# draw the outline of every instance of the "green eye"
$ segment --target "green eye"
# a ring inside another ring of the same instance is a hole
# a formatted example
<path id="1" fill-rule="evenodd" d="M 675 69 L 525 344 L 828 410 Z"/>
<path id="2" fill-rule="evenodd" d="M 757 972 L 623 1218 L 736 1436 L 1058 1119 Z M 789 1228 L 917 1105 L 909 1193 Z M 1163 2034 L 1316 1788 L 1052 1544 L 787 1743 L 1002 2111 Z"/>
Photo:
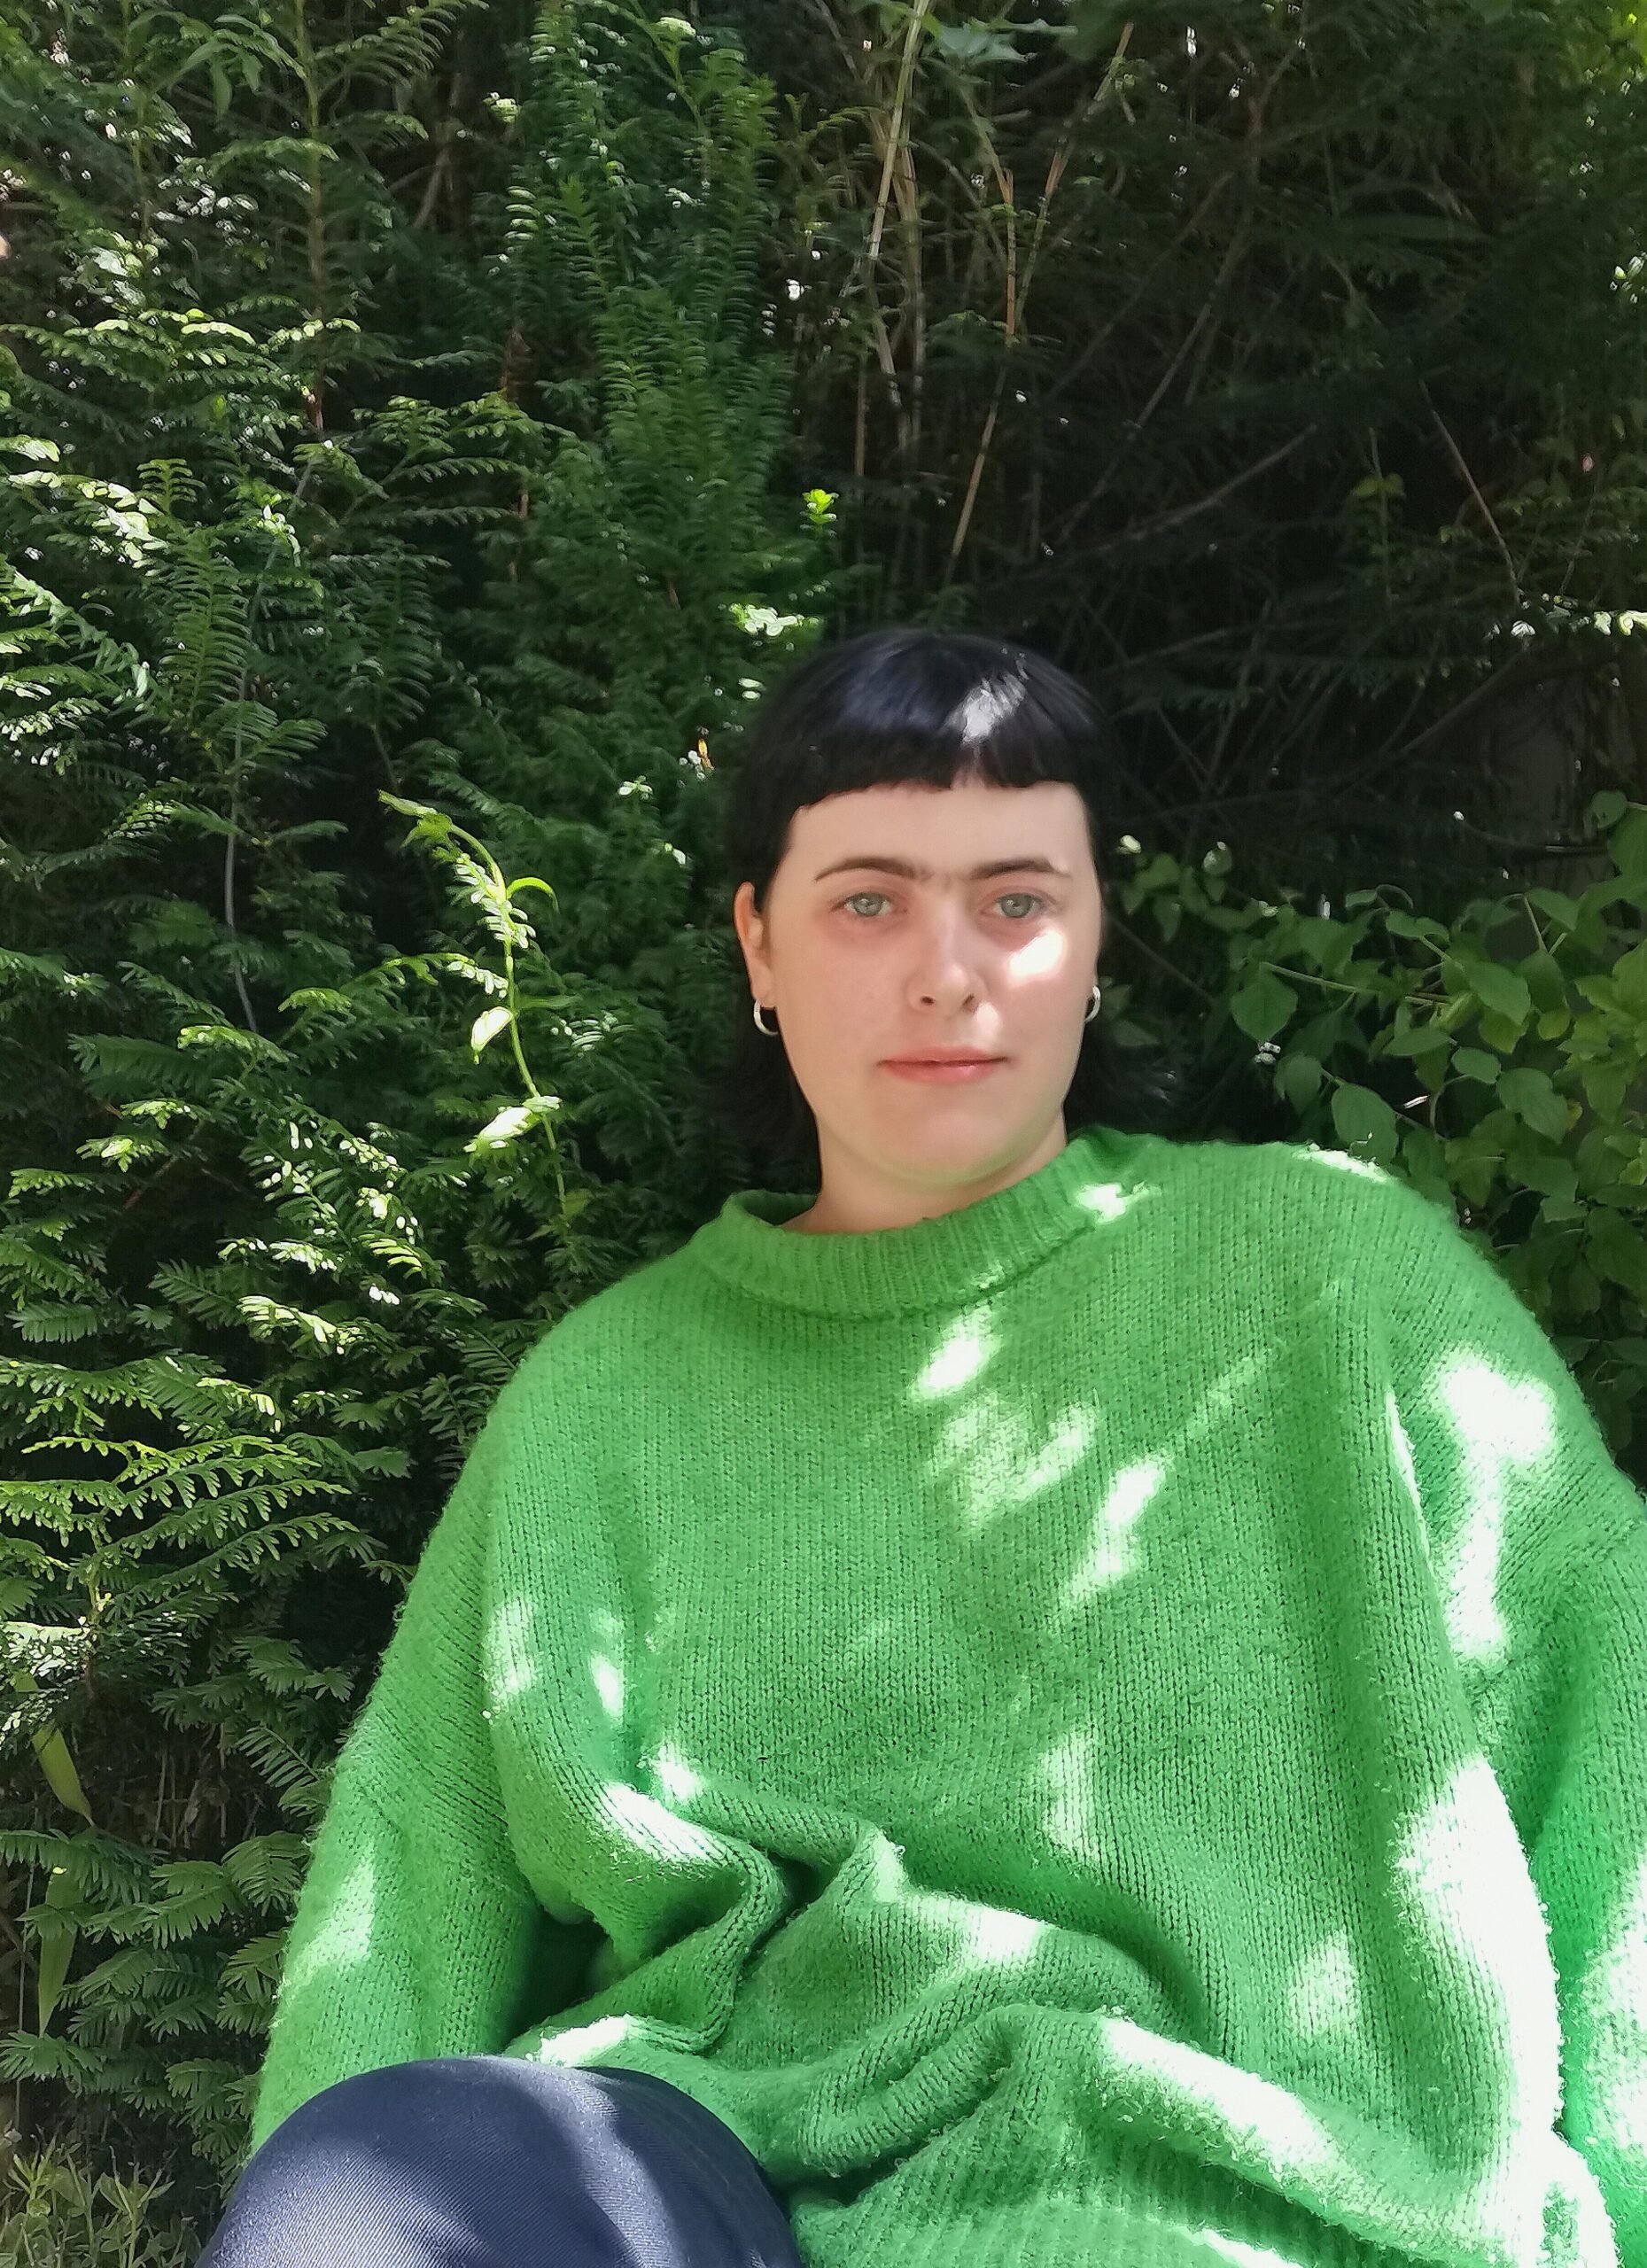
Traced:
<path id="1" fill-rule="evenodd" d="M 1049 903 L 1041 894 L 1029 891 L 1014 891 L 1001 894 L 993 903 L 1004 904 L 1009 899 L 1023 900 L 1031 910 L 1044 906 Z M 878 899 L 886 903 L 886 894 L 871 890 L 863 890 L 853 893 L 837 903 L 837 910 L 848 909 L 864 899 Z M 1006 917 L 1011 920 L 1019 921 L 1032 918 L 1030 914 Z"/>

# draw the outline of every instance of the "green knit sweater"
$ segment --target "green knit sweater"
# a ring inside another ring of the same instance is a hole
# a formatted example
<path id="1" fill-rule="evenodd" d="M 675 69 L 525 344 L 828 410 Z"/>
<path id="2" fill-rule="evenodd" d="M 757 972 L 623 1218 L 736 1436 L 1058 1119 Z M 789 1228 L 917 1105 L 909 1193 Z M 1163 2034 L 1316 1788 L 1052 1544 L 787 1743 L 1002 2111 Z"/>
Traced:
<path id="1" fill-rule="evenodd" d="M 1380 1170 L 1302 1143 L 1181 1142 L 1090 1128 L 1016 1184 L 913 1227 L 829 1236 L 784 1230 L 804 1198 L 742 1191 L 673 1254 L 644 1264 L 556 1323 L 504 1389 L 425 1548 L 377 1677 L 346 1737 L 291 1936 L 252 2137 L 258 2143 L 305 2098 L 363 2068 L 473 2051 L 652 2071 L 695 2096 L 741 2135 L 783 2198 L 808 2268 L 1647 2268 L 1647 1504 L 1617 1466 L 1569 1369 L 1494 1263 L 1439 1207 Z"/>

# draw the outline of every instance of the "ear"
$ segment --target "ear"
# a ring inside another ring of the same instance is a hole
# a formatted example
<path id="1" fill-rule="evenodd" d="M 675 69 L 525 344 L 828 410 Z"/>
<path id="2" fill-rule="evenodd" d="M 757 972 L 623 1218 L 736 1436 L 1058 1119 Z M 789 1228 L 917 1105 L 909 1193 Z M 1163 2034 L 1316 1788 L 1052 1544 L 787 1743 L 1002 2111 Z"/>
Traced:
<path id="1" fill-rule="evenodd" d="M 739 885 L 734 899 L 733 918 L 749 974 L 750 989 L 757 998 L 769 994 L 772 989 L 770 967 L 765 952 L 765 925 L 755 906 L 753 884 L 747 881 Z"/>

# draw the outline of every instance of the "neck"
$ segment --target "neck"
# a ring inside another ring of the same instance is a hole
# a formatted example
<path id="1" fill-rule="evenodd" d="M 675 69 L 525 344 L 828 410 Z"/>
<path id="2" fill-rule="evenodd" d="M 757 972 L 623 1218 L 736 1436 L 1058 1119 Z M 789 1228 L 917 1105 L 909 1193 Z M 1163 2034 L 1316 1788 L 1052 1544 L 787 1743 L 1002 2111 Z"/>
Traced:
<path id="1" fill-rule="evenodd" d="M 926 1200 L 934 1209 L 898 1224 L 862 1231 L 836 1230 L 820 1199 L 808 1216 L 832 1224 L 783 1235 L 807 1210 L 804 1200 L 790 1192 L 734 1192 L 690 1242 L 695 1260 L 751 1294 L 811 1312 L 854 1318 L 969 1304 L 1031 1268 L 1076 1236 L 1124 1210 L 1129 1190 L 1147 1166 L 1153 1138 L 1090 1125 L 1082 1129 L 1038 1169 L 998 1177 L 998 1184 L 971 1201 Z"/>
<path id="2" fill-rule="evenodd" d="M 936 1184 L 890 1181 L 860 1170 L 855 1159 L 843 1157 L 820 1138 L 823 1169 L 820 1192 L 808 1209 L 781 1225 L 800 1234 L 858 1233 L 913 1225 L 966 1208 L 1040 1170 L 1064 1149 L 1068 1139 L 1061 1110 L 1039 1140 L 1016 1156 L 983 1174 Z"/>

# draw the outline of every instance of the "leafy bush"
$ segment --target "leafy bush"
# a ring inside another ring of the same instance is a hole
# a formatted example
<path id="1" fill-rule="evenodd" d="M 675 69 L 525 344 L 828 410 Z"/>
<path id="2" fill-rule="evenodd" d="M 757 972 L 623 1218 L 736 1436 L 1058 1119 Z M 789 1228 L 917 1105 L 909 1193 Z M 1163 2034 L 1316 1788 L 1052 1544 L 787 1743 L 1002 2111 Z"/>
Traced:
<path id="1" fill-rule="evenodd" d="M 1117 895 L 1126 915 L 1143 914 L 1174 950 L 1171 989 L 1197 998 L 1203 1047 L 1240 1064 L 1243 1081 L 1268 1088 L 1289 1122 L 1289 1135 L 1377 1161 L 1457 1215 L 1472 1239 L 1495 1255 L 1584 1385 L 1615 1452 L 1647 1483 L 1647 1460 L 1637 1452 L 1636 1407 L 1647 1381 L 1647 1123 L 1643 1115 L 1647 1054 L 1647 807 L 1608 792 L 1591 806 L 1613 870 L 1575 897 L 1542 886 L 1469 901 L 1449 921 L 1410 907 L 1387 886 L 1350 891 L 1340 912 L 1231 895 L 1229 848 L 1219 844 L 1194 866 L 1128 838 L 1133 869 Z"/>
<path id="2" fill-rule="evenodd" d="M 68 62 L 28 58 L 42 143 L 30 175 L 58 219 L 68 280 L 0 346 L 0 594 L 12 664 L 0 695 L 5 936 L 0 942 L 0 1275 L 12 1317 L 0 1366 L 8 1756 L 33 1737 L 43 1775 L 11 1774 L 0 1846 L 32 1971 L 0 2076 L 123 2110 L 135 2138 L 182 2135 L 221 2175 L 235 2164 L 288 1917 L 339 1736 L 386 1637 L 395 1601 L 484 1409 L 525 1346 L 568 1305 L 684 1233 L 727 1158 L 689 1107 L 722 1006 L 726 940 L 708 925 L 709 748 L 817 617 L 834 585 L 828 501 L 784 486 L 782 357 L 762 338 L 750 265 L 766 224 L 767 91 L 724 45 L 667 35 L 639 8 L 546 9 L 522 64 L 508 172 L 482 197 L 442 352 L 383 330 L 414 227 L 376 167 L 411 128 L 407 111 L 361 106 L 366 83 L 410 97 L 461 10 L 441 4 L 305 49 L 230 19 L 191 57 L 178 17 L 92 26 Z M 529 998 L 511 989 L 509 957 L 541 938 Z M 167 226 L 226 200 L 221 233 Z M 195 304 L 196 254 L 211 264 L 210 315 Z M 491 845 L 538 887 L 504 889 Z M 100 102 L 108 146 L 78 149 Z M 300 146 L 282 136 L 292 109 L 315 121 Z M 72 178 L 83 153 L 104 209 Z"/>

